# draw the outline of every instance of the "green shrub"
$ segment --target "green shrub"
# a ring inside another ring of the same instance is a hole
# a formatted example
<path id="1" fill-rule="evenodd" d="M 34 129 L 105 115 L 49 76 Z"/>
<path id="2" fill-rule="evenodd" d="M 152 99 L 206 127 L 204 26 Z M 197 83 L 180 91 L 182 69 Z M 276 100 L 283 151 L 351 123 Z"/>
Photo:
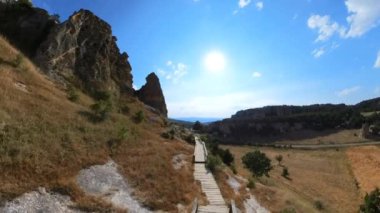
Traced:
<path id="1" fill-rule="evenodd" d="M 23 61 L 23 56 L 21 54 L 17 54 L 16 58 L 15 58 L 13 63 L 15 67 L 20 67 Z"/>
<path id="2" fill-rule="evenodd" d="M 112 108 L 112 103 L 109 101 L 104 100 L 100 100 L 95 103 L 96 104 L 91 105 L 91 109 L 94 113 L 97 118 L 102 121 L 103 120 L 105 120 L 110 112 L 111 112 Z"/>
<path id="3" fill-rule="evenodd" d="M 170 131 L 165 132 L 161 134 L 162 137 L 166 139 L 170 139 L 173 140 L 174 138 L 175 132 L 172 128 Z"/>
<path id="4" fill-rule="evenodd" d="M 220 156 L 208 155 L 206 163 L 206 168 L 210 170 L 211 172 L 215 172 L 216 170 L 222 163 L 221 159 L 218 157 Z"/>
<path id="5" fill-rule="evenodd" d="M 79 97 L 79 95 L 76 89 L 74 89 L 76 88 L 70 85 L 67 90 L 67 96 L 70 101 L 74 102 L 78 101 Z"/>
<path id="6" fill-rule="evenodd" d="M 252 189 L 256 188 L 255 187 L 255 182 L 251 177 L 248 181 L 247 186 L 247 188 Z"/>
<path id="7" fill-rule="evenodd" d="M 127 114 L 129 114 L 130 110 L 129 106 L 125 104 L 126 105 L 122 105 L 120 108 L 120 113 Z"/>
<path id="8" fill-rule="evenodd" d="M 281 213 L 296 213 L 296 210 L 293 208 L 286 208 L 282 210 L 281 209 Z"/>
<path id="9" fill-rule="evenodd" d="M 134 117 L 135 122 L 137 123 L 141 123 L 144 119 L 144 115 L 143 111 L 139 110 L 141 111 L 136 112 L 135 116 Z"/>
<path id="10" fill-rule="evenodd" d="M 314 207 L 318 210 L 323 210 L 324 208 L 323 203 L 320 201 L 318 200 L 314 202 Z"/>
<path id="11" fill-rule="evenodd" d="M 282 174 L 283 177 L 285 178 L 289 178 L 289 172 L 287 167 L 283 167 Z"/>
<path id="12" fill-rule="evenodd" d="M 277 160 L 279 165 L 281 165 L 281 161 L 283 160 L 283 156 L 279 154 L 280 155 L 276 155 L 275 159 Z"/>
<path id="13" fill-rule="evenodd" d="M 96 91 L 93 96 L 94 96 L 95 99 L 101 101 L 99 100 L 107 101 L 111 101 L 111 93 L 107 91 Z"/>
<path id="14" fill-rule="evenodd" d="M 248 169 L 252 172 L 254 176 L 259 177 L 264 175 L 269 176 L 269 172 L 272 168 L 271 164 L 271 160 L 263 153 L 258 150 L 253 151 L 255 152 L 250 152 L 243 156 L 242 159 L 243 163 L 247 169 Z"/>
<path id="15" fill-rule="evenodd" d="M 230 166 L 231 169 L 234 174 L 236 175 L 237 173 L 236 167 L 234 163 L 233 162 Z"/>
<path id="16" fill-rule="evenodd" d="M 234 158 L 234 157 L 230 151 L 229 149 L 224 150 L 222 149 L 219 150 L 219 155 L 222 159 L 223 163 L 224 163 L 229 166 L 231 165 L 232 162 L 233 164 Z"/>
<path id="17" fill-rule="evenodd" d="M 368 194 L 368 192 L 364 198 L 364 202 L 361 206 L 360 204 L 360 212 L 365 213 L 376 213 L 380 212 L 380 192 L 379 188 L 377 188 L 373 191 L 369 193 L 371 194 Z"/>
<path id="18" fill-rule="evenodd" d="M 193 134 L 189 134 L 191 135 L 186 136 L 185 141 L 186 139 L 186 143 L 187 142 L 190 144 L 195 144 L 195 139 Z"/>
<path id="19" fill-rule="evenodd" d="M 127 127 L 123 127 L 119 130 L 118 134 L 118 138 L 121 140 L 126 140 L 128 138 L 129 134 L 129 129 Z"/>
<path id="20" fill-rule="evenodd" d="M 204 130 L 203 129 L 203 125 L 198 121 L 196 121 L 193 126 L 193 130 L 200 131 Z"/>

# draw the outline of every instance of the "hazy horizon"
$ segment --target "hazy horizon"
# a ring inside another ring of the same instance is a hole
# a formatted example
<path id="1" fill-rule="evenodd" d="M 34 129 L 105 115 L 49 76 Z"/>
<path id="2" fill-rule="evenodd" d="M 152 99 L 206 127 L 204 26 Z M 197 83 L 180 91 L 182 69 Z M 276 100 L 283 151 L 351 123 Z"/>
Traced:
<path id="1" fill-rule="evenodd" d="M 240 0 L 227 1 L 213 0 L 150 1 L 146 0 L 115 0 L 106 2 L 98 0 L 74 1 L 34 0 L 33 5 L 46 9 L 52 14 L 59 14 L 62 21 L 80 8 L 89 9 L 112 26 L 113 33 L 118 39 L 119 49 L 128 53 L 133 70 L 134 86 L 139 89 L 145 82 L 145 78 L 149 72 L 156 72 L 160 79 L 168 107 L 169 117 L 178 118 L 199 117 L 226 118 L 240 110 L 271 105 L 306 105 L 318 103 L 336 103 L 354 104 L 380 95 L 380 84 L 378 80 L 380 72 L 380 31 L 378 26 L 380 21 L 380 5 L 377 0 L 342 0 L 338 1 L 322 0 L 294 0 L 286 1 Z"/>

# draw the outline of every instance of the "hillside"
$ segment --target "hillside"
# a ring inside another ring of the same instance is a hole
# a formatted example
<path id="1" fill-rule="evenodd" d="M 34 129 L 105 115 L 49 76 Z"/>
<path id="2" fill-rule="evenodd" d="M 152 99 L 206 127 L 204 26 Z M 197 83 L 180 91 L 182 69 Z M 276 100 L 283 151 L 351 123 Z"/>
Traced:
<path id="1" fill-rule="evenodd" d="M 112 99 L 112 109 L 104 121 L 94 120 L 94 112 L 89 108 L 97 101 L 76 89 L 79 96 L 77 101 L 73 102 L 68 99 L 68 91 L 65 87 L 50 80 L 25 56 L 9 44 L 2 36 L 0 42 L 0 204 L 24 193 L 35 190 L 39 187 L 45 187 L 50 191 L 59 192 L 69 196 L 75 203 L 76 207 L 83 210 L 104 211 L 114 209 L 110 204 L 99 198 L 87 195 L 77 186 L 75 179 L 80 170 L 93 165 L 106 163 L 109 159 L 113 159 L 118 165 L 121 173 L 136 190 L 134 196 L 148 208 L 158 210 L 175 210 L 178 204 L 188 206 L 197 192 L 190 168 L 185 166 L 176 171 L 172 164 L 172 158 L 180 153 L 186 156 L 186 161 L 191 161 L 192 147 L 179 139 L 167 140 L 160 137 L 161 133 L 167 131 L 166 119 L 150 107 L 146 106 L 133 96 L 125 96 L 119 99 Z M 141 122 L 135 120 L 139 111 L 143 116 Z"/>
<path id="2" fill-rule="evenodd" d="M 276 141 L 281 140 L 301 140 L 330 134 L 344 130 L 357 129 L 361 128 L 366 119 L 362 114 L 364 112 L 377 112 L 380 106 L 378 97 L 377 99 L 367 100 L 355 105 L 350 105 L 340 104 L 336 105 L 332 104 L 320 104 L 305 106 L 269 106 L 258 108 L 243 110 L 239 111 L 229 118 L 209 124 L 207 131 L 219 137 L 223 142 L 230 143 L 249 143 L 254 141 L 255 143 Z"/>

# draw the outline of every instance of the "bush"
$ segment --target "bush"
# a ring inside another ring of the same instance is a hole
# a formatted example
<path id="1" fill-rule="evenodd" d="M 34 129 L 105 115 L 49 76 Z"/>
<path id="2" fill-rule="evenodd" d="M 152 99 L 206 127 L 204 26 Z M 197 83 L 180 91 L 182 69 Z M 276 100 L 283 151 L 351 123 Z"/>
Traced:
<path id="1" fill-rule="evenodd" d="M 250 189 L 254 189 L 255 188 L 255 184 L 254 180 L 250 178 L 247 184 L 247 187 Z"/>
<path id="2" fill-rule="evenodd" d="M 231 164 L 230 167 L 232 171 L 236 176 L 237 172 L 235 164 Z"/>
<path id="3" fill-rule="evenodd" d="M 323 210 L 324 208 L 323 203 L 322 202 L 318 200 L 319 201 L 315 201 L 314 203 L 314 207 L 318 210 Z"/>
<path id="4" fill-rule="evenodd" d="M 203 129 L 203 125 L 198 121 L 196 121 L 193 126 L 193 130 L 200 131 L 204 130 Z"/>
<path id="5" fill-rule="evenodd" d="M 229 166 L 231 165 L 231 164 L 234 160 L 234 156 L 232 154 L 229 149 L 223 150 L 224 149 L 220 149 L 219 154 L 219 155 L 222 159 L 223 163 Z"/>
<path id="6" fill-rule="evenodd" d="M 368 192 L 364 198 L 364 202 L 361 206 L 360 204 L 360 212 L 365 213 L 376 213 L 380 212 L 380 192 L 379 188 L 377 188 L 373 191 L 369 193 L 371 194 L 368 194 Z"/>
<path id="7" fill-rule="evenodd" d="M 265 175 L 269 177 L 269 172 L 272 168 L 271 164 L 271 160 L 263 153 L 258 150 L 253 151 L 255 152 L 250 152 L 243 156 L 242 160 L 246 168 L 250 170 L 253 174 L 254 176 L 259 177 Z"/>
<path id="8" fill-rule="evenodd" d="M 282 174 L 283 177 L 288 179 L 289 177 L 289 172 L 287 167 L 283 167 Z"/>
<path id="9" fill-rule="evenodd" d="M 144 115 L 143 111 L 139 110 L 141 111 L 136 112 L 136 113 L 134 117 L 136 123 L 141 123 L 144 119 Z"/>
<path id="10" fill-rule="evenodd" d="M 208 155 L 206 163 L 206 168 L 210 170 L 211 172 L 215 172 L 216 169 L 222 164 L 221 159 L 217 156 L 212 155 Z"/>
<path id="11" fill-rule="evenodd" d="M 110 101 L 100 100 L 101 101 L 97 101 L 95 104 L 91 105 L 91 108 L 97 118 L 102 121 L 103 120 L 105 120 L 110 112 L 111 112 L 112 108 L 112 103 Z"/>
<path id="12" fill-rule="evenodd" d="M 175 132 L 172 128 L 170 131 L 165 132 L 161 134 L 162 137 L 166 139 L 170 139 L 173 140 L 174 138 Z"/>
<path id="13" fill-rule="evenodd" d="M 281 155 L 276 155 L 275 159 L 277 160 L 279 165 L 281 165 L 281 161 L 283 160 L 283 156 Z"/>
<path id="14" fill-rule="evenodd" d="M 76 88 L 70 85 L 67 90 L 67 96 L 70 101 L 74 102 L 78 101 L 79 97 L 79 95 L 76 89 L 74 89 Z"/>
<path id="15" fill-rule="evenodd" d="M 191 135 L 186 136 L 185 141 L 186 139 L 186 143 L 187 142 L 190 144 L 195 144 L 195 139 L 193 134 L 189 134 Z"/>
<path id="16" fill-rule="evenodd" d="M 123 127 L 119 130 L 118 135 L 118 139 L 121 140 L 125 140 L 127 139 L 129 135 L 129 131 L 127 127 Z"/>

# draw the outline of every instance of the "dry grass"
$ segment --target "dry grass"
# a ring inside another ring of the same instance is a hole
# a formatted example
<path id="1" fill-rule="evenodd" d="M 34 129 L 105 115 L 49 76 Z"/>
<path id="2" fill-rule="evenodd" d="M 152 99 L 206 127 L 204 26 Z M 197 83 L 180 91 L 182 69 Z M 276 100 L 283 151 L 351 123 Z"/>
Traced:
<path id="1" fill-rule="evenodd" d="M 52 189 L 57 188 L 68 193 L 83 208 L 95 209 L 99 207 L 109 208 L 109 204 L 105 204 L 94 198 L 86 196 L 75 186 L 75 177 L 79 170 L 91 165 L 104 163 L 111 157 L 121 165 L 124 174 L 136 189 L 136 195 L 146 205 L 154 209 L 174 210 L 177 204 L 190 205 L 193 197 L 199 192 L 195 189 L 191 168 L 185 168 L 179 171 L 174 171 L 171 162 L 171 157 L 180 153 L 186 154 L 190 163 L 192 151 L 189 146 L 179 140 L 165 141 L 159 136 L 164 130 L 163 118 L 145 109 L 141 103 L 133 98 L 126 99 L 131 112 L 126 116 L 115 112 L 111 114 L 109 119 L 99 123 L 90 122 L 86 115 L 91 114 L 88 106 L 92 104 L 93 100 L 84 94 L 80 94 L 80 100 L 75 103 L 68 101 L 66 92 L 42 75 L 27 58 L 22 56 L 0 36 L 0 200 L 14 197 L 42 186 Z M 132 117 L 139 110 L 144 111 L 146 120 L 140 124 L 135 124 Z M 119 133 L 122 128 L 126 128 L 129 136 L 121 141 Z"/>
<path id="2" fill-rule="evenodd" d="M 351 130 L 346 130 L 334 131 L 330 130 L 320 131 L 306 130 L 298 132 L 291 133 L 288 137 L 289 139 L 282 140 L 275 143 L 280 144 L 331 144 L 348 143 L 352 143 L 369 141 L 368 139 L 364 139 L 359 137 L 360 133 L 360 129 L 355 129 Z M 301 138 L 307 138 L 305 139 L 299 139 Z"/>
<path id="3" fill-rule="evenodd" d="M 322 202 L 325 208 L 324 212 L 357 212 L 360 201 L 360 197 L 347 159 L 344 151 L 328 150 L 315 150 L 311 151 L 301 150 L 292 150 L 265 148 L 260 148 L 261 151 L 265 152 L 272 161 L 274 168 L 270 173 L 270 178 L 261 178 L 259 183 L 256 184 L 256 189 L 252 190 L 253 193 L 262 204 L 270 210 L 274 212 L 278 212 L 286 208 L 292 208 L 299 212 L 314 212 L 318 211 L 314 207 L 314 202 L 318 200 Z M 253 147 L 241 146 L 223 146 L 223 148 L 229 148 L 235 157 L 238 174 L 246 178 L 251 177 L 250 171 L 244 168 L 240 159 L 246 153 L 253 150 Z M 280 154 L 284 157 L 282 165 L 286 166 L 289 170 L 291 180 L 286 179 L 281 176 L 282 166 L 278 166 L 274 156 Z"/>
<path id="4" fill-rule="evenodd" d="M 380 187 L 380 146 L 367 146 L 365 147 L 359 147 L 351 148 L 346 151 L 349 161 L 350 159 L 352 169 L 355 176 L 358 182 L 358 184 L 363 195 L 373 190 L 377 187 Z"/>

